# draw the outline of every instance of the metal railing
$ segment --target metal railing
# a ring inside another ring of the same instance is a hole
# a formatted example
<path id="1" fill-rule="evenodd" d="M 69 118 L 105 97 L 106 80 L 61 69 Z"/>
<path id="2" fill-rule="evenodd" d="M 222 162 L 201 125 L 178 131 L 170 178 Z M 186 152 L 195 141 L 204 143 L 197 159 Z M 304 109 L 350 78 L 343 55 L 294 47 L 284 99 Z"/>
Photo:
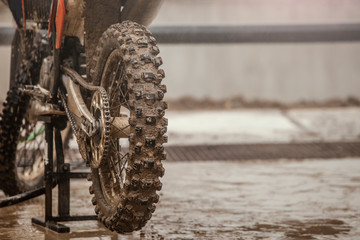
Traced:
<path id="1" fill-rule="evenodd" d="M 253 43 L 272 43 L 301 42 L 324 42 L 347 41 L 360 41 L 360 24 L 318 24 L 316 25 L 259 25 L 237 26 L 184 26 L 152 27 L 151 30 L 157 39 L 159 43 L 174 44 L 202 44 Z"/>
<path id="2" fill-rule="evenodd" d="M 347 42 L 360 41 L 360 23 L 349 23 L 345 24 L 323 24 L 301 25 L 259 25 L 237 26 L 156 26 L 149 28 L 154 35 L 159 43 L 164 44 L 217 44 L 240 43 L 287 43 L 326 42 Z M 15 29 L 8 27 L 0 27 L 0 45 L 10 45 Z"/>

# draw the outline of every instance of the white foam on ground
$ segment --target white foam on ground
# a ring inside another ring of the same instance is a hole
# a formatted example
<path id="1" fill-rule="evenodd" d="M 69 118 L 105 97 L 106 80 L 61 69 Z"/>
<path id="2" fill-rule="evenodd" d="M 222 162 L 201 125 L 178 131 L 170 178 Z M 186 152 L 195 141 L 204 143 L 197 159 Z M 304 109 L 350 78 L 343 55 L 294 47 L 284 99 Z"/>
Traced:
<path id="1" fill-rule="evenodd" d="M 335 141 L 360 140 L 360 107 L 348 107 L 344 108 L 305 109 L 293 110 L 289 111 L 289 115 L 303 126 L 309 131 L 315 133 L 317 139 L 325 141 Z"/>
<path id="2" fill-rule="evenodd" d="M 254 143 L 285 142 L 334 141 L 351 141 L 360 139 L 360 108 L 352 107 L 350 108 L 306 109 L 292 109 L 288 113 L 289 118 L 277 109 L 247 109 L 215 111 L 183 111 L 175 112 L 169 111 L 166 116 L 169 120 L 168 132 L 169 138 L 169 145 L 219 144 Z"/>
<path id="3" fill-rule="evenodd" d="M 292 123 L 288 119 L 284 118 L 280 111 L 275 109 L 265 110 L 242 110 L 220 111 L 175 112 L 170 112 L 166 115 L 169 120 L 168 132 L 169 138 L 169 144 L 183 145 L 192 144 L 212 144 L 260 142 L 287 142 L 292 140 L 294 135 L 300 135 L 302 131 Z"/>

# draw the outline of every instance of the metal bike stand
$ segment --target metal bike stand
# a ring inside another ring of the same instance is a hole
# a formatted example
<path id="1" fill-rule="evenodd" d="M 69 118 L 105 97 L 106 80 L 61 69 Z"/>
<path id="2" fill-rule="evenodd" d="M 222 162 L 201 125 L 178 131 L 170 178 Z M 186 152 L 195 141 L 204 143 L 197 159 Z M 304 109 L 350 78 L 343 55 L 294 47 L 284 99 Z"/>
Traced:
<path id="1" fill-rule="evenodd" d="M 59 222 L 75 221 L 96 220 L 98 219 L 96 215 L 82 215 L 70 216 L 70 178 L 86 178 L 89 173 L 83 172 L 70 172 L 70 164 L 64 162 L 64 157 L 62 141 L 60 130 L 53 124 L 58 120 L 55 115 L 46 115 L 42 116 L 40 120 L 45 122 L 45 128 L 46 148 L 45 150 L 47 159 L 45 159 L 45 217 L 32 218 L 32 224 L 39 225 L 59 233 L 66 233 L 70 232 L 70 228 L 68 226 L 58 223 Z M 52 189 L 55 182 L 58 184 L 58 216 L 52 216 Z M 55 141 L 56 161 L 57 168 L 55 173 L 53 167 L 53 155 L 54 139 Z M 55 133 L 55 139 L 54 138 L 54 131 Z"/>

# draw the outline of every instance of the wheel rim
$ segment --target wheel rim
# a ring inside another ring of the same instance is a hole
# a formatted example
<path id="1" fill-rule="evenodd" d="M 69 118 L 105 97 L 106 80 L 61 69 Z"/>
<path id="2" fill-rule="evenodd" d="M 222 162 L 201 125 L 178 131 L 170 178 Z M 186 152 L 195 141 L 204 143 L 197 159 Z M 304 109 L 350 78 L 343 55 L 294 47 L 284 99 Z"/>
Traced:
<path id="1" fill-rule="evenodd" d="M 31 119 L 29 114 L 25 114 L 25 117 L 23 118 L 22 123 L 19 130 L 19 134 L 17 142 L 16 160 L 17 172 L 18 177 L 25 183 L 29 185 L 33 184 L 33 182 L 37 182 L 38 179 L 42 178 L 44 172 L 45 136 L 45 125 L 41 122 Z M 31 110 L 29 106 L 27 113 Z"/>
<path id="2" fill-rule="evenodd" d="M 102 164 L 97 171 L 103 195 L 108 203 L 117 203 L 120 199 L 120 194 L 123 190 L 126 177 L 126 169 L 128 164 L 129 148 L 130 144 L 128 138 L 124 139 L 116 139 L 110 138 L 109 152 L 107 161 Z M 128 101 L 128 90 L 127 85 L 128 83 L 124 69 L 124 65 L 121 54 L 118 50 L 114 50 L 107 59 L 101 80 L 101 85 L 106 91 L 108 95 L 111 117 L 127 116 L 130 117 L 130 113 Z"/>

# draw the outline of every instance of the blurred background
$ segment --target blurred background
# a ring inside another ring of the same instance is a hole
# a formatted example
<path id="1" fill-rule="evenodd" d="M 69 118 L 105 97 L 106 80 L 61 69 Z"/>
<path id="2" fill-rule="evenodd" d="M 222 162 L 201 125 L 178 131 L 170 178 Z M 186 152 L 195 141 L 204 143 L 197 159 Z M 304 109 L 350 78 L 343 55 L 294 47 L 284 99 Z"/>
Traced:
<path id="1" fill-rule="evenodd" d="M 360 97 L 360 42 L 347 43 L 335 42 L 333 43 L 297 43 L 247 44 L 169 45 L 161 46 L 167 77 L 167 83 L 169 91 L 168 98 L 173 99 L 188 96 L 197 98 L 226 99 L 233 97 L 242 97 L 247 100 L 253 100 L 276 101 L 287 104 L 302 101 L 327 101 L 332 99 L 345 100 L 350 97 Z M 225 0 L 221 1 L 213 0 L 167 0 L 153 26 L 160 25 L 237 25 L 300 24 L 338 23 L 352 23 L 360 21 L 360 3 L 355 0 L 338 1 L 334 0 L 301 1 L 293 0 Z"/>
<path id="2" fill-rule="evenodd" d="M 188 96 L 197 99 L 227 100 L 240 97 L 245 100 L 275 101 L 285 104 L 291 104 L 303 101 L 325 102 L 331 100 L 346 101 L 349 97 L 360 98 L 360 42 L 334 42 L 332 43 L 285 43 L 208 44 L 166 44 L 160 45 L 161 53 L 166 71 L 168 91 L 167 98 L 172 101 Z M 304 1 L 290 0 L 180 0 L 166 0 L 158 16 L 152 26 L 203 25 L 227 26 L 252 25 L 287 24 L 351 23 L 360 22 L 360 3 L 356 0 L 345 0 L 341 1 L 331 0 Z M 0 99 L 4 99 L 8 84 L 9 72 L 10 46 L 0 46 L 1 65 L 0 63 L 1 81 Z M 14 25 L 8 10 L 0 2 L 0 26 Z"/>

